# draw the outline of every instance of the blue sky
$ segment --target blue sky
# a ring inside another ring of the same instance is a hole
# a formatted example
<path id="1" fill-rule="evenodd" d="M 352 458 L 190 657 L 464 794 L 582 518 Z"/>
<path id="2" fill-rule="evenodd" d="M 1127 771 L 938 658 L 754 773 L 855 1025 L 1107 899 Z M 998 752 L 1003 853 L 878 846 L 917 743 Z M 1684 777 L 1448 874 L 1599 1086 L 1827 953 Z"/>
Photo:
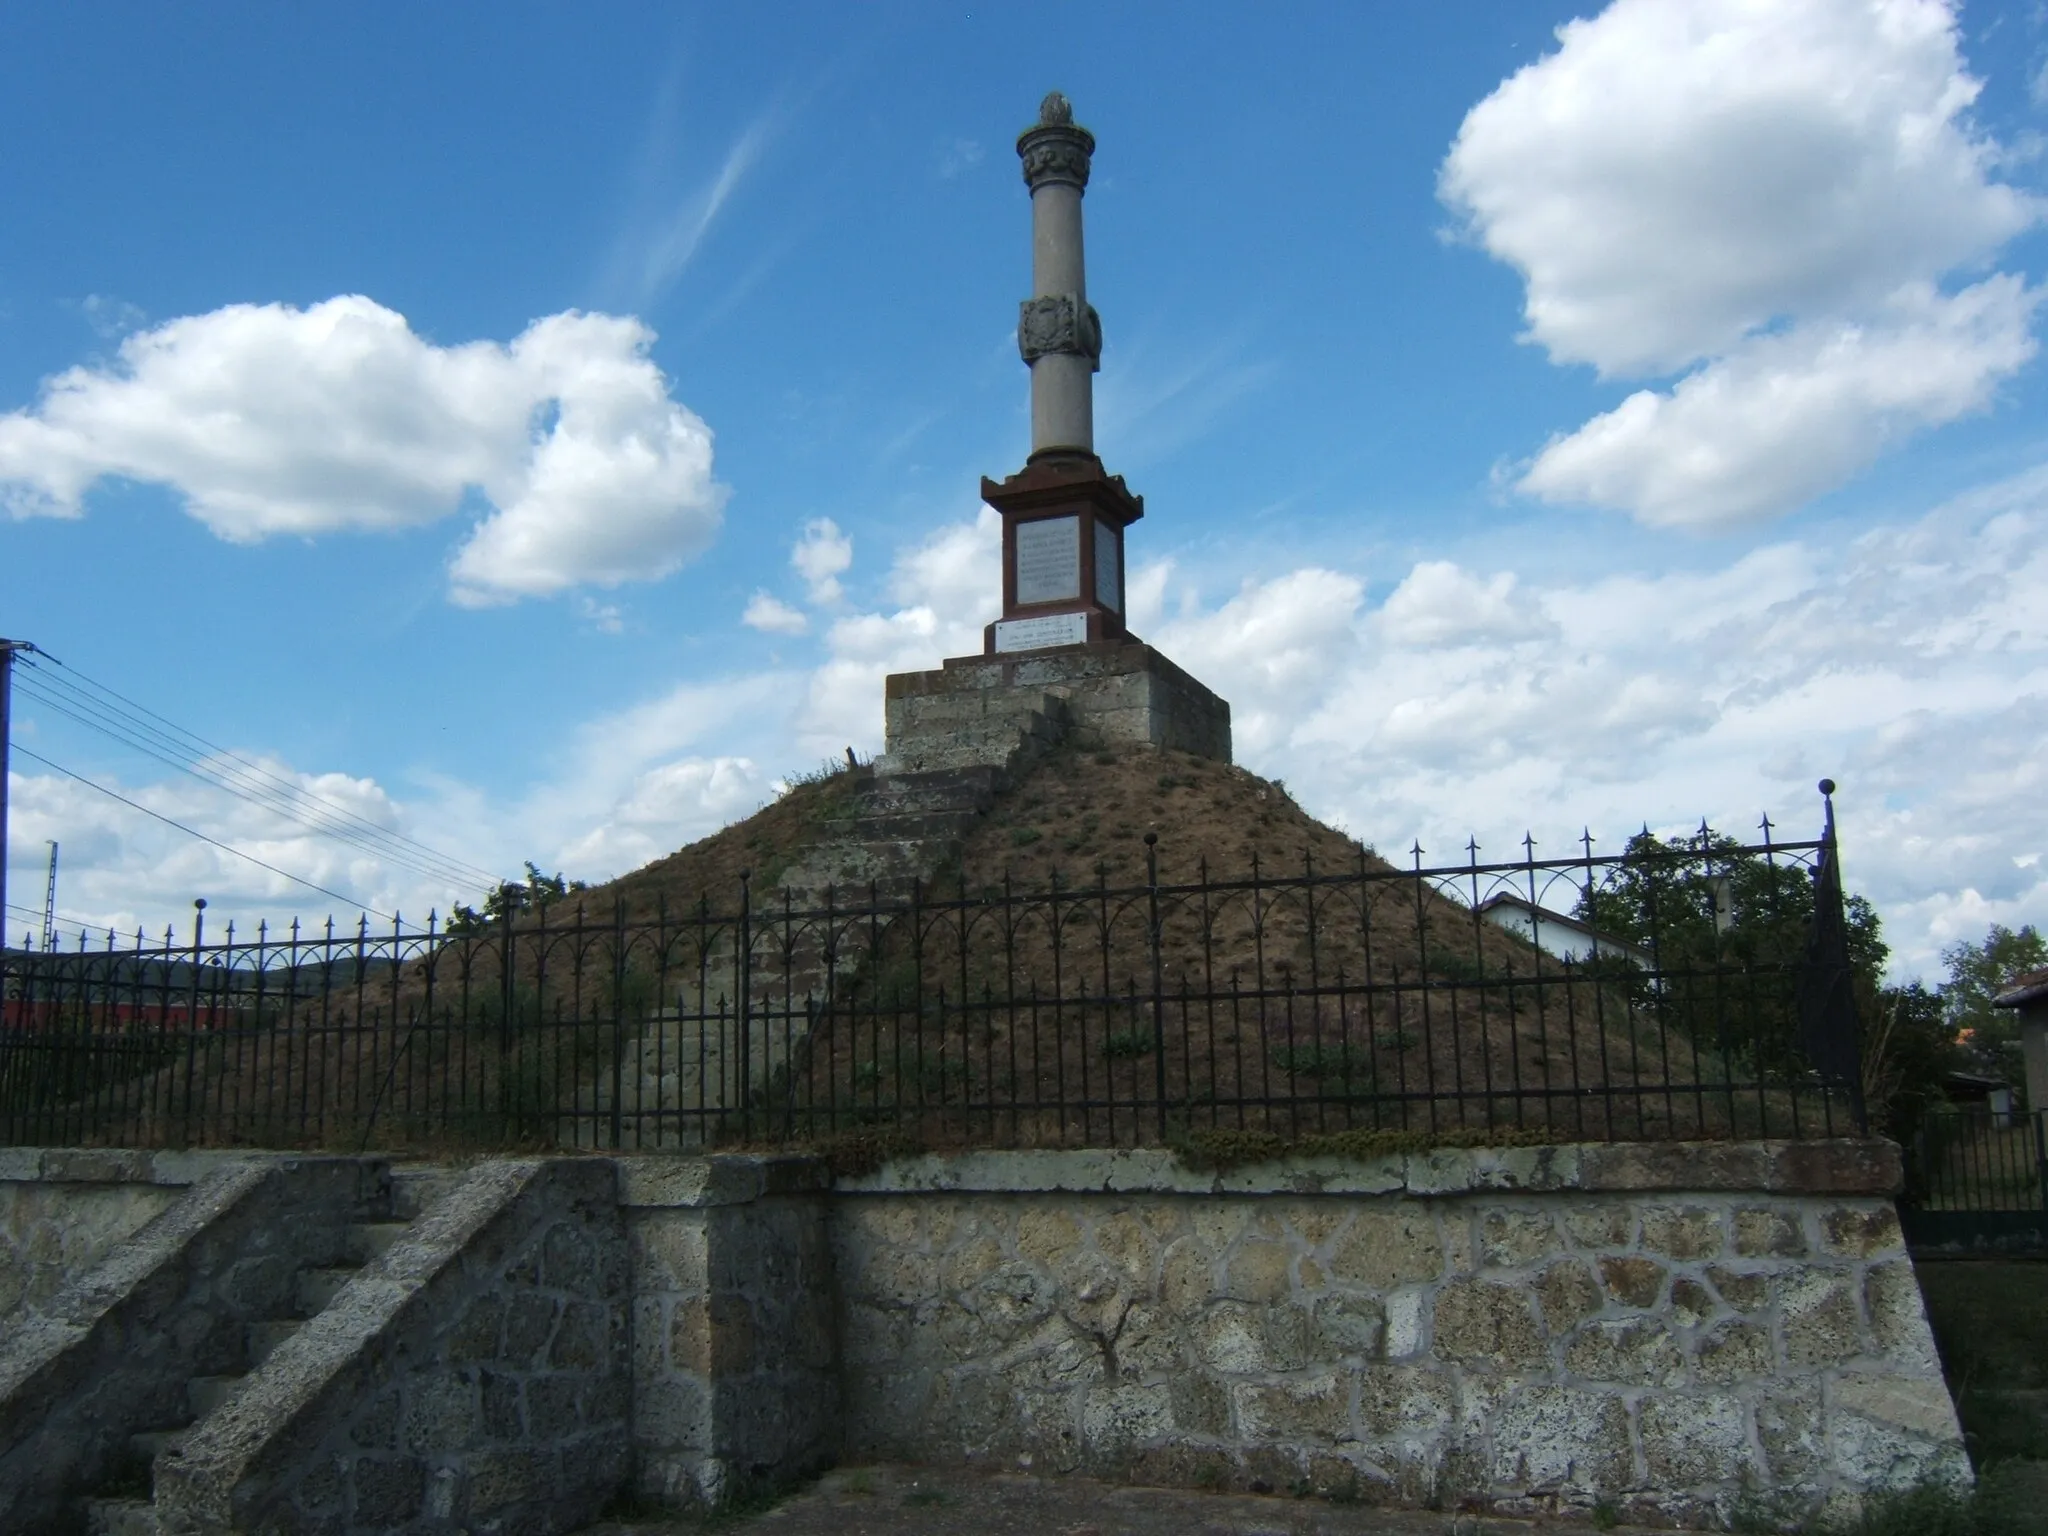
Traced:
<path id="1" fill-rule="evenodd" d="M 1028 282 L 1028 206 L 1011 143 L 1056 86 L 1100 140 L 1087 203 L 1091 296 L 1105 320 L 1097 446 L 1148 500 L 1131 546 L 1136 627 L 1234 701 L 1240 759 L 1381 848 L 1561 845 L 1586 825 L 1612 847 L 1640 824 L 1812 827 L 1820 775 L 1838 778 L 1849 878 L 1877 899 L 1906 970 L 1991 921 L 2048 921 L 2048 811 L 2037 761 L 2048 716 L 2048 393 L 2038 359 L 2048 22 L 2043 6 L 1784 0 L 1768 5 L 1621 2 L 1612 6 L 805 6 L 13 8 L 0 29 L 0 629 L 324 801 L 481 868 L 514 873 L 525 858 L 594 880 L 655 857 L 763 803 L 783 774 L 880 739 L 881 676 L 975 648 L 997 592 L 977 477 L 1015 470 L 1027 449 L 1026 378 L 1011 331 Z M 14 763 L 9 901 L 38 906 L 46 838 L 63 841 L 63 926 L 185 923 L 193 895 L 243 919 L 341 907 L 22 758 Z M 416 916 L 479 892 L 320 837 L 80 727 L 32 696 L 17 701 L 21 746 L 373 910 Z"/>

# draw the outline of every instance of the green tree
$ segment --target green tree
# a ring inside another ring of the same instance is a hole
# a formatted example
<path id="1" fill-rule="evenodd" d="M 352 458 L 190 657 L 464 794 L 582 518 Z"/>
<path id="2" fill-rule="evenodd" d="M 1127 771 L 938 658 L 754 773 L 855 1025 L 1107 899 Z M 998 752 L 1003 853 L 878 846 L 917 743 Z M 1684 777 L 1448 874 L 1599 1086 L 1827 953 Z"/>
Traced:
<path id="1" fill-rule="evenodd" d="M 1814 911 L 1814 875 L 1805 864 L 1744 850 L 1738 840 L 1704 826 L 1698 832 L 1665 840 L 1645 831 L 1630 839 L 1621 860 L 1583 894 L 1577 914 L 1596 928 L 1649 950 L 1665 983 L 1654 995 L 1638 986 L 1635 1001 L 1654 1004 L 1661 1018 L 1701 1044 L 1765 1070 L 1803 1072 L 1807 1065 L 1797 1046 L 1797 983 Z M 1881 978 L 1889 956 L 1878 913 L 1864 897 L 1849 894 L 1843 905 L 1860 1024 L 1867 1037 L 1880 1015 Z"/>
<path id="2" fill-rule="evenodd" d="M 452 909 L 444 931 L 453 937 L 480 933 L 491 924 L 505 921 L 522 911 L 564 899 L 571 894 L 587 890 L 589 884 L 583 880 L 566 881 L 559 871 L 552 876 L 544 875 L 532 860 L 525 861 L 527 879 L 523 882 L 503 881 L 487 895 L 481 912 L 465 904 L 458 904 Z"/>
<path id="3" fill-rule="evenodd" d="M 1966 1049 L 1975 1069 L 2019 1085 L 2025 1081 L 2015 1012 L 1992 1007 L 1992 1000 L 2021 976 L 2048 967 L 2048 941 L 2030 924 L 2015 930 L 1994 923 L 1981 943 L 1960 942 L 1942 951 L 1941 957 L 1949 975 L 1940 993 L 1951 1029 Z"/>
<path id="4" fill-rule="evenodd" d="M 1873 1011 L 1864 1019 L 1864 1092 L 1876 1129 L 1904 1143 L 1929 1109 L 1944 1101 L 1943 1082 L 1948 1073 L 1969 1066 L 1969 1055 L 1958 1040 L 1942 994 L 1917 981 L 1882 989 L 1877 995 Z"/>

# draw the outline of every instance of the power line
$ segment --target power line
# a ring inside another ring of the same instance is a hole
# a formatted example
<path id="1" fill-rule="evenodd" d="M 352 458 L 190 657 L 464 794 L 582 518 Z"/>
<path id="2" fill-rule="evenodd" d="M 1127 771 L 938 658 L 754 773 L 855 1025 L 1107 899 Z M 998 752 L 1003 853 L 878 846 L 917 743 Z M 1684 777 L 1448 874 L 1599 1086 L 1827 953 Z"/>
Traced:
<path id="1" fill-rule="evenodd" d="M 400 921 L 395 914 L 386 913 L 352 897 L 293 874 L 174 819 L 158 812 L 16 743 L 14 750 L 139 812 L 294 883 L 394 922 Z"/>
<path id="2" fill-rule="evenodd" d="M 38 671 L 28 690 L 48 706 L 143 753 L 308 827 L 421 873 L 457 884 L 495 884 L 497 876 L 382 826 L 184 728 L 98 684 L 91 685 L 119 703 L 96 698 L 61 677 Z M 61 698 L 44 690 L 53 686 L 62 690 Z"/>
<path id="3" fill-rule="evenodd" d="M 378 823 L 188 729 L 73 668 L 65 667 L 66 677 L 29 662 L 36 675 L 17 674 L 30 693 L 46 705 L 137 750 L 309 828 L 424 875 L 459 885 L 496 885 L 501 877 Z"/>
<path id="4" fill-rule="evenodd" d="M 431 867 L 344 827 L 338 828 L 315 821 L 272 793 L 250 793 L 229 778 L 206 772 L 206 766 L 174 757 L 144 741 L 90 719 L 29 686 L 21 690 L 50 708 L 129 747 L 154 760 L 271 813 L 371 855 L 429 877 L 464 886 L 474 882 L 467 872 Z"/>

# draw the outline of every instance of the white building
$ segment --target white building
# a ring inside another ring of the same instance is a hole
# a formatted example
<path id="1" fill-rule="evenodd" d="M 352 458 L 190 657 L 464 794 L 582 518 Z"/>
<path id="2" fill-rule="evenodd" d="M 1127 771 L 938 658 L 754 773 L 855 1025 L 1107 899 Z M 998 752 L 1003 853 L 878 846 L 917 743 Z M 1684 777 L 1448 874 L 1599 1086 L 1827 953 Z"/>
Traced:
<path id="1" fill-rule="evenodd" d="M 1633 942 L 1601 932 L 1580 919 L 1545 908 L 1517 895 L 1501 894 L 1483 900 L 1475 910 L 1490 921 L 1559 959 L 1576 962 L 1598 957 L 1623 957 L 1645 971 L 1654 970 L 1654 957 L 1648 949 Z"/>

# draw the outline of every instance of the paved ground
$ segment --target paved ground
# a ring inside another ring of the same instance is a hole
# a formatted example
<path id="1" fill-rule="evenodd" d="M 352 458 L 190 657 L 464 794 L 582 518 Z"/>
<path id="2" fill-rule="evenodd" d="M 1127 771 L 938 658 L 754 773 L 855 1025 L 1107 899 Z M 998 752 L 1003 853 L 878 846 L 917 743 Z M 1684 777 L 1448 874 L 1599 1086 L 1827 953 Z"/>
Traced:
<path id="1" fill-rule="evenodd" d="M 1325 1501 L 1129 1487 L 1070 1477 L 1047 1478 L 924 1468 L 880 1466 L 839 1470 L 766 1512 L 716 1520 L 716 1529 L 754 1536 L 1055 1536 L 1533 1536 L 1536 1532 L 1591 1533 L 1591 1525 L 1492 1519 L 1333 1505 Z M 707 1529 L 700 1521 L 609 1522 L 589 1528 L 581 1536 L 684 1536 Z M 1635 1528 L 1614 1527 L 1615 1536 Z"/>

